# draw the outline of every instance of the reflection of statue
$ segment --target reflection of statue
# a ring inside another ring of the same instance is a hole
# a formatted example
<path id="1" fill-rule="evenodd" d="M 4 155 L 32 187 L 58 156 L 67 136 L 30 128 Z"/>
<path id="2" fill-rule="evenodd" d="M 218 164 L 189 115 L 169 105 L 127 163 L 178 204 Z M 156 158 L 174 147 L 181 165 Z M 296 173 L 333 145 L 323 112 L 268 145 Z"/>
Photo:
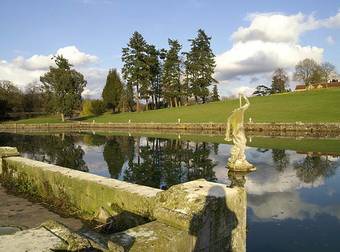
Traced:
<path id="1" fill-rule="evenodd" d="M 246 182 L 246 178 L 245 176 L 249 173 L 247 172 L 243 172 L 233 171 L 229 170 L 227 175 L 231 183 L 230 186 L 231 188 L 236 187 L 240 187 L 244 188 L 244 186 Z"/>
<path id="2" fill-rule="evenodd" d="M 240 107 L 234 110 L 228 119 L 227 124 L 226 134 L 225 141 L 231 141 L 230 135 L 232 136 L 232 140 L 234 144 L 231 151 L 231 156 L 228 161 L 227 165 L 230 170 L 237 171 L 252 171 L 256 169 L 254 166 L 247 161 L 245 156 L 246 140 L 244 128 L 244 112 L 248 108 L 250 104 L 248 99 L 242 94 L 240 94 Z M 246 102 L 242 105 L 242 96 Z M 232 129 L 232 133 L 230 132 Z"/>

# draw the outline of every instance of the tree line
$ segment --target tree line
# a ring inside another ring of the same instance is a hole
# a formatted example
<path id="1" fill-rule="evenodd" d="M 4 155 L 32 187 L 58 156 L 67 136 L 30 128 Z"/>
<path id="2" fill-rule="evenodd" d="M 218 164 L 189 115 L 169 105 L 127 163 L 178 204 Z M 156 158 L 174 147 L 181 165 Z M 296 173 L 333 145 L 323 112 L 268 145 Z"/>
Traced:
<path id="1" fill-rule="evenodd" d="M 313 84 L 320 83 L 325 83 L 337 77 L 336 69 L 334 65 L 328 62 L 324 62 L 320 64 L 314 60 L 309 58 L 307 58 L 298 62 L 295 67 L 295 71 L 293 75 L 293 80 L 301 82 L 307 87 Z M 273 72 L 272 77 L 272 82 L 270 87 L 265 85 L 261 85 L 257 86 L 253 94 L 253 95 L 262 96 L 278 93 L 290 92 L 289 85 L 288 86 L 289 78 L 287 72 L 282 68 L 278 68 Z"/>
<path id="2" fill-rule="evenodd" d="M 209 88 L 212 84 L 217 82 L 213 77 L 215 66 L 215 57 L 210 45 L 211 37 L 207 36 L 205 32 L 199 29 L 196 38 L 189 40 L 191 48 L 189 52 L 181 52 L 182 46 L 179 41 L 170 39 L 168 41 L 169 49 L 157 49 L 154 45 L 148 44 L 140 33 L 134 32 L 126 47 L 122 49 L 122 60 L 123 64 L 122 71 L 122 81 L 116 69 L 111 69 L 107 77 L 106 84 L 103 91 L 102 96 L 105 106 L 115 112 L 120 110 L 127 111 L 138 111 L 152 109 L 157 109 L 167 107 L 176 107 L 184 105 L 188 105 L 191 99 L 196 103 L 204 103 L 219 100 L 217 86 L 214 86 L 212 93 Z"/>
<path id="3" fill-rule="evenodd" d="M 215 56 L 211 48 L 211 39 L 201 28 L 194 39 L 189 39 L 190 45 L 190 52 L 182 52 L 182 45 L 176 40 L 168 39 L 169 49 L 157 49 L 154 45 L 147 43 L 140 33 L 134 32 L 126 47 L 122 49 L 122 58 L 123 66 L 121 70 L 122 78 L 116 69 L 110 69 L 107 76 L 105 85 L 100 99 L 95 100 L 87 99 L 83 100 L 81 96 L 87 83 L 83 75 L 74 69 L 67 59 L 60 55 L 54 57 L 55 66 L 50 66 L 48 71 L 40 77 L 41 86 L 34 82 L 25 92 L 21 92 L 13 83 L 6 81 L 0 82 L 0 92 L 1 118 L 12 112 L 38 111 L 58 113 L 63 121 L 67 117 L 71 117 L 75 114 L 89 115 L 93 114 L 98 115 L 110 109 L 113 113 L 124 111 L 138 111 L 171 107 L 176 107 L 193 103 L 203 103 L 219 100 L 217 82 L 213 77 L 215 66 Z M 215 84 L 213 88 L 210 87 Z"/>

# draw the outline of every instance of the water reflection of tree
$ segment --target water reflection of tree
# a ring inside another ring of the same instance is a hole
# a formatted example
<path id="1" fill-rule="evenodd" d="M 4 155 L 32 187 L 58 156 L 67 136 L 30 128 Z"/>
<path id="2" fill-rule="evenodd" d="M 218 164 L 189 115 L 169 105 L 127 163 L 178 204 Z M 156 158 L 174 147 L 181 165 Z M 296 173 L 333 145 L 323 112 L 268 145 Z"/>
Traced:
<path id="1" fill-rule="evenodd" d="M 109 137 L 106 142 L 104 147 L 103 154 L 104 159 L 107 163 L 108 169 L 112 178 L 117 178 L 120 173 L 125 160 L 124 155 L 123 157 L 121 142 L 119 137 Z"/>
<path id="2" fill-rule="evenodd" d="M 145 146 L 137 147 L 136 156 L 130 158 L 129 162 L 129 166 L 125 172 L 124 180 L 126 180 L 134 183 L 157 187 L 166 187 L 186 181 L 200 178 L 204 178 L 208 180 L 216 180 L 215 174 L 213 168 L 216 164 L 208 157 L 213 147 L 206 143 L 198 143 L 193 146 L 188 142 L 177 140 L 153 138 L 147 138 Z"/>
<path id="3" fill-rule="evenodd" d="M 61 134 L 49 135 L 30 135 L 10 134 L 6 134 L 1 136 L 0 145 L 7 145 L 14 146 L 18 148 L 19 152 L 26 154 L 29 158 L 62 166 L 78 170 L 84 171 L 88 171 L 88 167 L 83 159 L 84 152 L 80 146 L 74 143 L 80 138 L 76 135 L 72 136 L 70 135 L 66 135 L 62 136 Z"/>
<path id="4" fill-rule="evenodd" d="M 89 146 L 100 146 L 105 144 L 106 142 L 106 137 L 101 135 L 91 134 L 84 134 L 82 139 L 85 144 Z"/>
<path id="5" fill-rule="evenodd" d="M 297 162 L 293 165 L 296 170 L 296 174 L 298 178 L 302 181 L 306 183 L 311 183 L 317 180 L 318 178 L 323 177 L 327 177 L 331 176 L 335 174 L 336 166 L 332 161 L 328 160 L 328 156 L 308 156 L 308 155 L 303 159 L 305 160 Z"/>
<path id="6" fill-rule="evenodd" d="M 216 180 L 215 175 L 215 171 L 214 173 L 213 168 L 216 164 L 209 158 L 209 156 L 211 149 L 210 145 L 206 143 L 195 143 L 195 148 L 192 155 L 192 161 L 190 167 L 189 165 L 188 180 L 192 180 L 202 178 L 204 178 L 210 181 L 212 181 Z"/>
<path id="7" fill-rule="evenodd" d="M 273 161 L 275 165 L 275 167 L 278 171 L 282 172 L 289 164 L 289 157 L 287 155 L 285 150 L 277 149 L 272 149 L 272 155 Z"/>

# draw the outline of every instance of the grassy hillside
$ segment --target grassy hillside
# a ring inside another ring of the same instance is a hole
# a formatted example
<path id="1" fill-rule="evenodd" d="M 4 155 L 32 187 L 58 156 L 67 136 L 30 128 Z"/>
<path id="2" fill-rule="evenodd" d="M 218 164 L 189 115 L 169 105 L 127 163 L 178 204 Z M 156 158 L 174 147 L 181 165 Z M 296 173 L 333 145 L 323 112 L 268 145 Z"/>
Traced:
<path id="1" fill-rule="evenodd" d="M 265 97 L 254 97 L 250 98 L 250 107 L 246 113 L 246 121 L 250 116 L 254 122 L 294 122 L 298 121 L 305 122 L 340 122 L 340 89 L 325 89 L 323 90 L 301 92 L 295 92 L 284 94 L 273 95 Z M 130 112 L 118 114 L 113 114 L 107 113 L 100 116 L 83 118 L 82 121 L 111 122 L 128 122 L 129 118 L 133 122 L 177 122 L 178 117 L 183 122 L 226 122 L 228 116 L 234 108 L 238 107 L 238 100 L 227 100 L 227 101 L 182 107 L 141 112 Z M 53 122 L 58 121 L 55 117 L 51 118 L 45 117 L 18 121 L 18 123 L 30 123 Z"/>
<path id="2" fill-rule="evenodd" d="M 294 122 L 298 121 L 307 122 L 340 122 L 340 89 L 326 89 L 324 90 L 274 95 L 265 97 L 254 97 L 250 98 L 250 106 L 246 113 L 247 121 L 250 116 L 254 122 Z M 178 117 L 183 122 L 226 122 L 227 118 L 231 111 L 239 105 L 238 100 L 227 100 L 229 101 L 218 102 L 177 108 L 165 109 L 135 113 L 105 114 L 98 117 L 87 119 L 92 122 L 93 118 L 97 122 L 127 122 L 130 118 L 132 122 L 177 122 Z"/>

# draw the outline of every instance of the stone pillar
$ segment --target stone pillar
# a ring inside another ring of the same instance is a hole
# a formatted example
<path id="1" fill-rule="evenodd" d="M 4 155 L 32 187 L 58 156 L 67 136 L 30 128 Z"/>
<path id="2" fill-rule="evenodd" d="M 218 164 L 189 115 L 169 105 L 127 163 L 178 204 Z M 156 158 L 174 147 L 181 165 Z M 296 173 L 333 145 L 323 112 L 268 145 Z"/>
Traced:
<path id="1" fill-rule="evenodd" d="M 2 173 L 2 159 L 7 157 L 18 156 L 21 154 L 17 151 L 17 148 L 13 147 L 0 147 L 0 176 Z"/>

